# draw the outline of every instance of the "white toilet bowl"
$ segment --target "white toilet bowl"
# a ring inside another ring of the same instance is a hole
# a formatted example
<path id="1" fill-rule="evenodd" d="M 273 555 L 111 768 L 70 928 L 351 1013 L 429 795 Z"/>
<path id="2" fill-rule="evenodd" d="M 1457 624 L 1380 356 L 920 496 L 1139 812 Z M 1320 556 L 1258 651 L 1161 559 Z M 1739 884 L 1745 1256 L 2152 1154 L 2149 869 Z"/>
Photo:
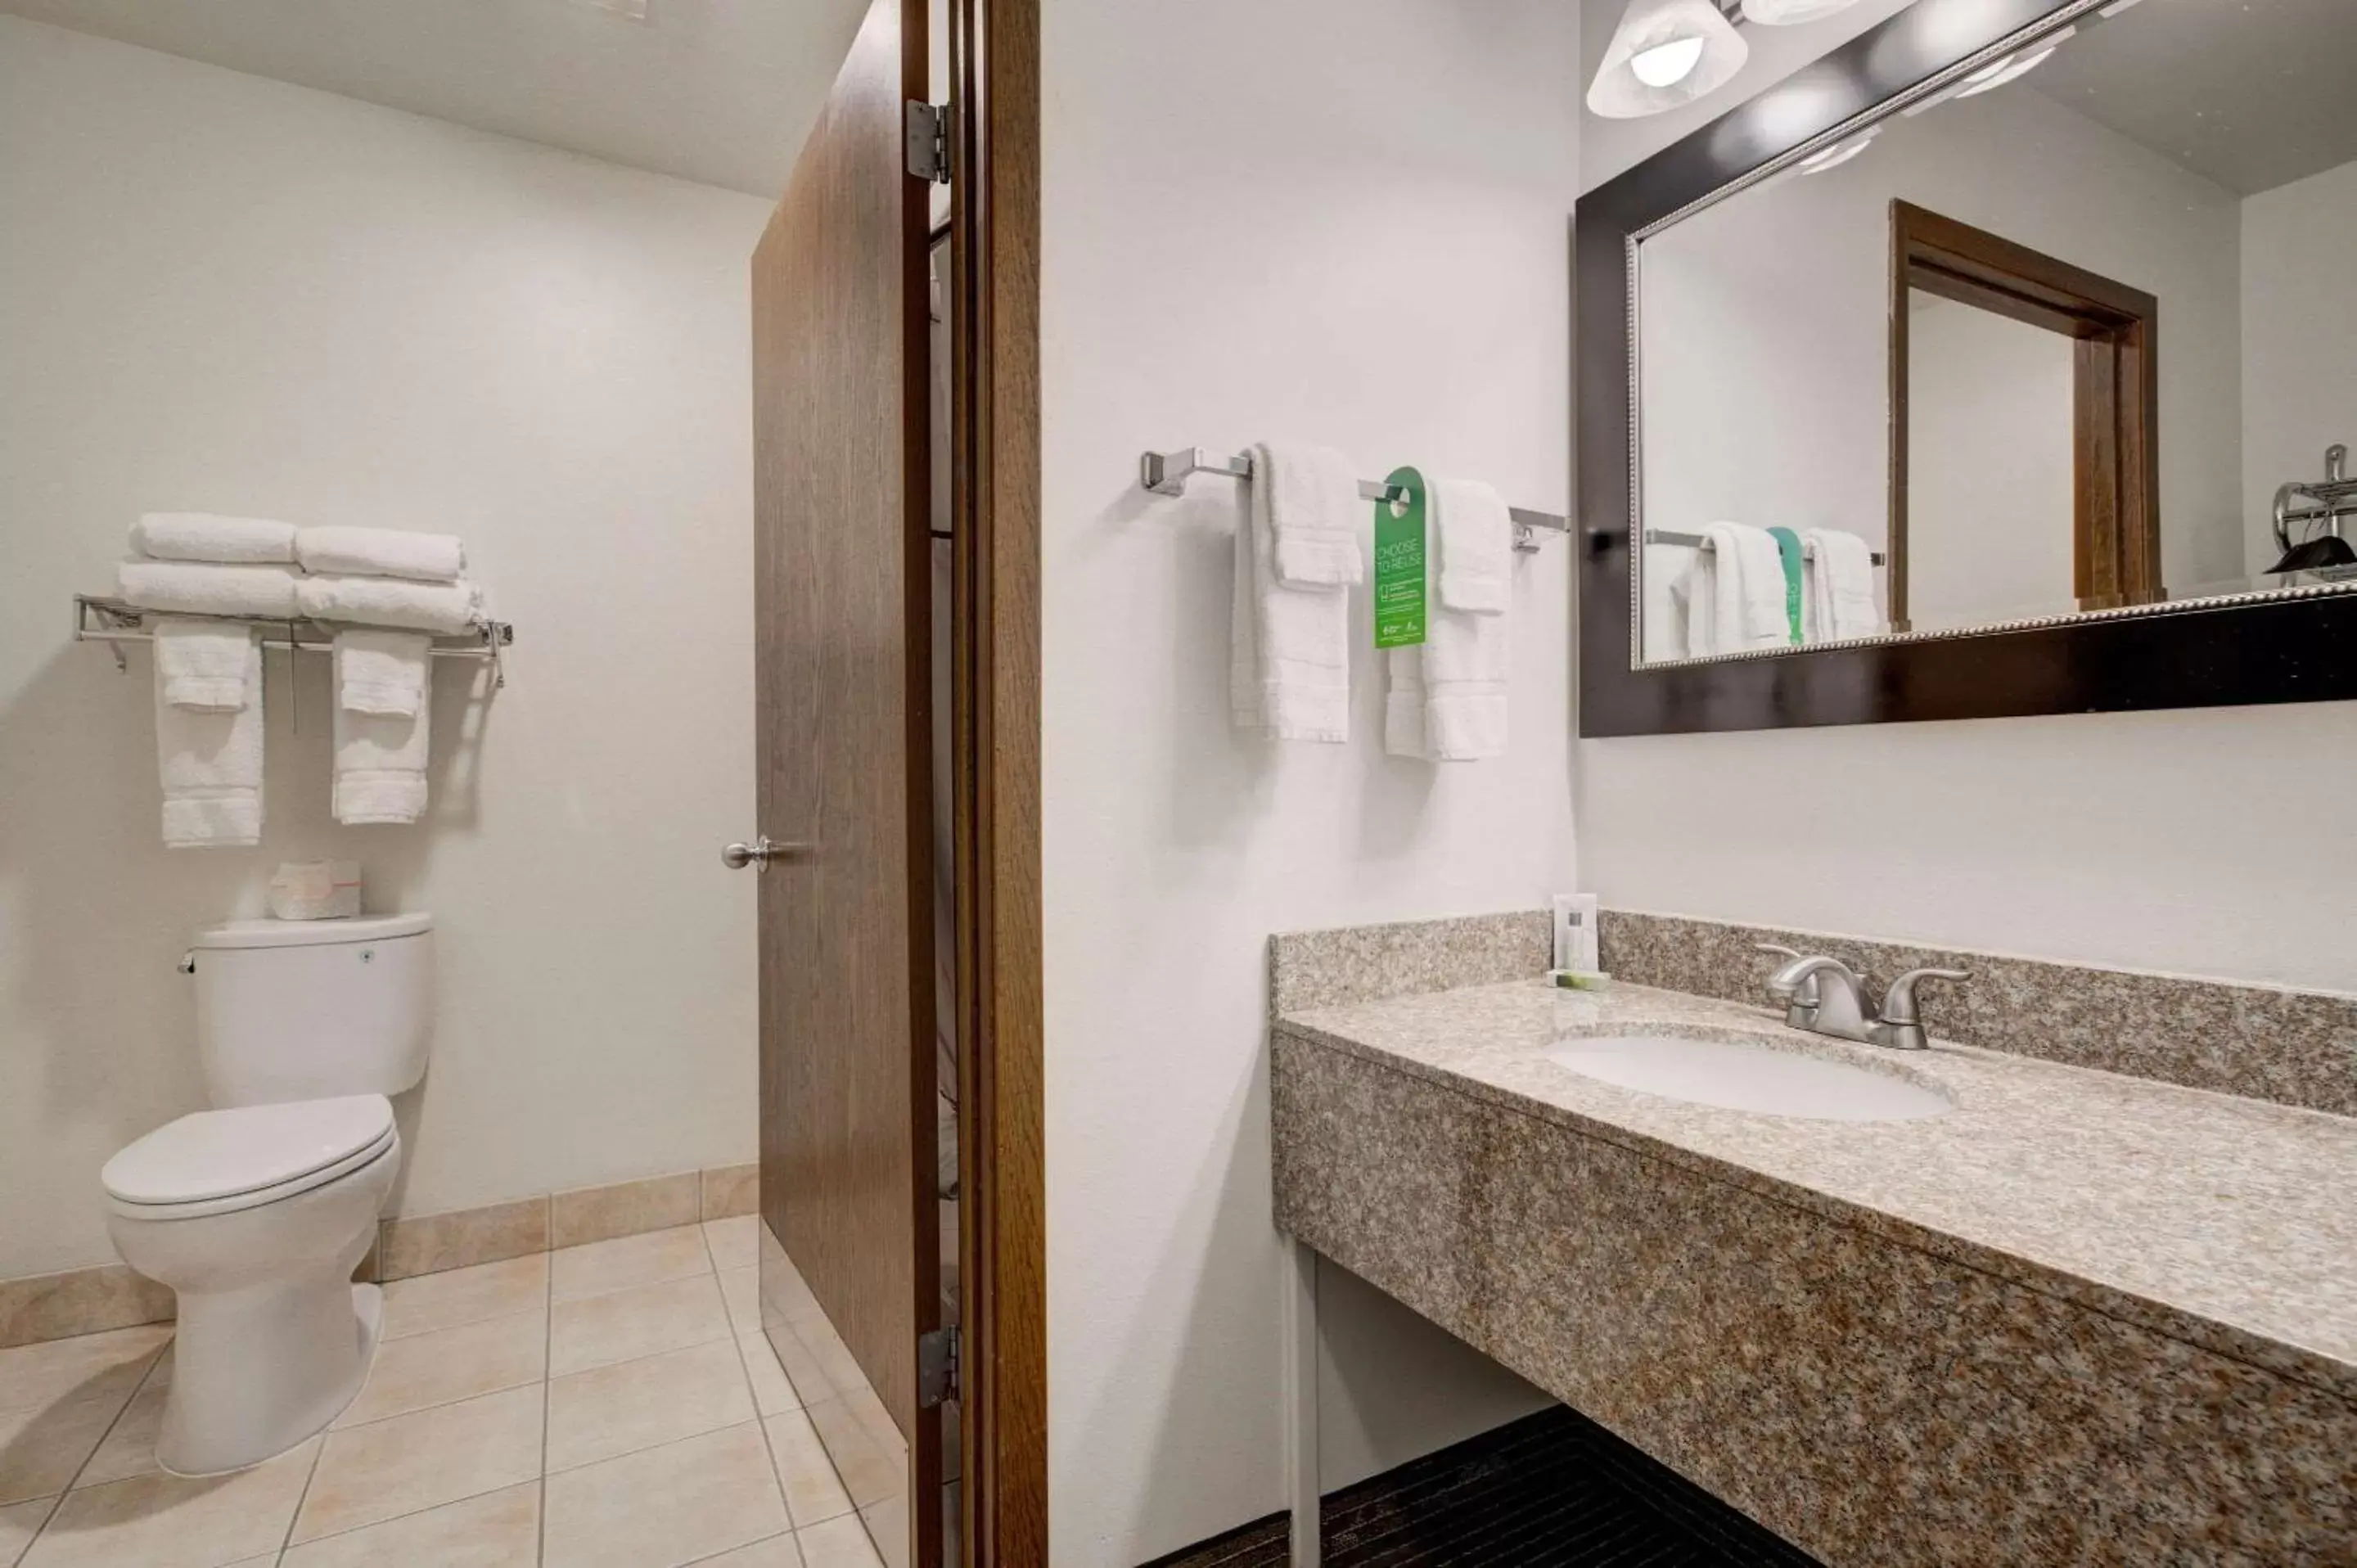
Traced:
<path id="1" fill-rule="evenodd" d="M 176 1475 L 209 1475 L 249 1466 L 291 1448 L 328 1425 L 360 1391 L 377 1345 L 382 1310 L 378 1286 L 353 1283 L 350 1276 L 374 1239 L 377 1219 L 399 1166 L 401 1149 L 389 1100 L 368 1094 L 202 1112 L 177 1120 L 121 1151 L 104 1168 L 111 1234 L 126 1263 L 177 1293 L 178 1319 L 174 1368 L 156 1449 L 158 1465 Z"/>

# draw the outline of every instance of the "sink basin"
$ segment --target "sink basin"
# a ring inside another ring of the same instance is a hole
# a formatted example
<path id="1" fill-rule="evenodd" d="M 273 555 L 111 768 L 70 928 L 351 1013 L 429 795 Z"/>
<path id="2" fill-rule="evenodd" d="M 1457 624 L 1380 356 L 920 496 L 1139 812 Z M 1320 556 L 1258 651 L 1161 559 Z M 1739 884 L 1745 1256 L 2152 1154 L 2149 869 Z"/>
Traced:
<path id="1" fill-rule="evenodd" d="M 1576 1073 L 1620 1087 L 1703 1106 L 1803 1119 L 1856 1122 L 1899 1121 L 1935 1117 L 1953 1109 L 1953 1102 L 1937 1091 L 1904 1078 L 1810 1055 L 1760 1045 L 1660 1036 L 1627 1036 L 1569 1039 L 1546 1050 L 1546 1058 Z"/>

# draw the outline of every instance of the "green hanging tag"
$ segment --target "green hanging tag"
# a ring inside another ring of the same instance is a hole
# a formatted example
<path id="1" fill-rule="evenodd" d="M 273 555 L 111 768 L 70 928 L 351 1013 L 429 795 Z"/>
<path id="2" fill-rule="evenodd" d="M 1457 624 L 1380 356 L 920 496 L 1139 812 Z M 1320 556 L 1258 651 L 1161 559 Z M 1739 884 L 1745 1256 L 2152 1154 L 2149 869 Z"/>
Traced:
<path id="1" fill-rule="evenodd" d="M 1426 486 L 1418 470 L 1405 466 L 1393 471 L 1384 482 L 1397 495 L 1404 492 L 1404 499 L 1376 501 L 1374 514 L 1374 644 L 1378 650 L 1422 645 L 1426 639 L 1427 549 Z"/>
<path id="2" fill-rule="evenodd" d="M 1786 587 L 1786 608 L 1790 641 L 1794 645 L 1803 644 L 1803 553 L 1799 536 L 1790 528 L 1773 527 L 1767 530 L 1778 545 Z"/>

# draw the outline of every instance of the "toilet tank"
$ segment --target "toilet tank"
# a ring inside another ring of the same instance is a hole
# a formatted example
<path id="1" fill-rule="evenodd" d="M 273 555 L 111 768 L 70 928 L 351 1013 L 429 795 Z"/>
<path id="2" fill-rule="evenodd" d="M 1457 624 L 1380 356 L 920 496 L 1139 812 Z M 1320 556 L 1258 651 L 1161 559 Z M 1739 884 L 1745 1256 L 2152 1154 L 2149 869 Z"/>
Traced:
<path id="1" fill-rule="evenodd" d="M 192 947 L 200 1058 L 212 1104 L 226 1107 L 373 1093 L 392 1095 L 414 1086 L 425 1071 L 433 1019 L 434 961 L 430 915 L 411 914 L 306 921 L 263 919 L 234 921 L 200 933 Z"/>

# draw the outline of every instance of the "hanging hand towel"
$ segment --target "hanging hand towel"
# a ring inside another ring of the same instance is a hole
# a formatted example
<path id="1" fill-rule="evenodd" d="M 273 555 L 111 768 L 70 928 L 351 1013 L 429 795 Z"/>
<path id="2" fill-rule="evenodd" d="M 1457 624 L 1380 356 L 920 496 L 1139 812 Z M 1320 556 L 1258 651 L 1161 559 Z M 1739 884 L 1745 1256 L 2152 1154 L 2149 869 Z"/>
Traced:
<path id="1" fill-rule="evenodd" d="M 1498 611 L 1469 611 L 1450 606 L 1445 588 L 1427 596 L 1426 641 L 1420 647 L 1390 650 L 1385 659 L 1389 680 L 1385 711 L 1385 749 L 1393 755 L 1447 761 L 1474 760 L 1504 755 L 1507 748 L 1511 633 L 1502 601 Z M 1511 523 L 1505 509 L 1488 486 L 1437 478 L 1429 486 L 1434 537 L 1447 539 L 1452 527 L 1459 529 L 1477 558 L 1511 546 Z M 1441 551 L 1426 551 L 1427 581 L 1436 581 L 1447 570 Z"/>
<path id="2" fill-rule="evenodd" d="M 1475 480 L 1434 480 L 1436 499 L 1446 489 L 1445 504 L 1437 504 L 1433 540 L 1438 553 L 1438 602 L 1447 609 L 1473 614 L 1503 615 L 1510 603 L 1512 527 L 1508 506 L 1491 487 Z"/>
<path id="3" fill-rule="evenodd" d="M 1291 586 L 1279 580 L 1275 563 L 1275 532 L 1271 519 L 1271 488 L 1255 479 L 1236 536 L 1232 610 L 1231 695 L 1233 722 L 1240 727 L 1267 730 L 1277 738 L 1339 743 L 1349 739 L 1349 598 L 1347 587 L 1339 585 Z"/>
<path id="4" fill-rule="evenodd" d="M 1332 449 L 1302 444 L 1264 443 L 1252 447 L 1253 477 L 1251 482 L 1256 501 L 1265 499 L 1265 517 L 1272 532 L 1274 569 L 1277 582 L 1291 587 L 1350 586 L 1364 581 L 1364 553 L 1360 542 L 1359 520 L 1362 510 L 1352 464 Z"/>
<path id="5" fill-rule="evenodd" d="M 285 618 L 298 615 L 296 586 L 300 575 L 291 567 L 274 564 L 222 564 L 169 561 L 134 560 L 122 563 L 118 569 L 118 586 L 123 599 L 142 608 L 197 615 Z"/>
<path id="6" fill-rule="evenodd" d="M 350 575 L 303 576 L 296 591 L 302 615 L 316 619 L 448 633 L 463 632 L 480 619 L 480 588 L 465 579 L 447 584 L 430 584 L 394 578 Z"/>
<path id="7" fill-rule="evenodd" d="M 296 557 L 307 571 L 317 575 L 351 575 L 392 577 L 438 583 L 455 583 L 462 575 L 466 557 L 461 541 L 454 536 L 367 528 L 330 526 L 302 529 L 295 541 Z"/>
<path id="8" fill-rule="evenodd" d="M 259 699 L 250 666 L 253 634 L 250 628 L 220 621 L 160 618 L 154 624 L 152 647 L 162 701 L 174 707 L 201 713 L 236 713 Z"/>
<path id="9" fill-rule="evenodd" d="M 130 538 L 133 550 L 141 556 L 162 560 L 236 564 L 283 564 L 296 561 L 296 529 L 290 523 L 191 512 L 145 513 L 133 527 Z"/>
<path id="10" fill-rule="evenodd" d="M 1714 523 L 1703 532 L 1710 545 L 1699 553 L 1681 587 L 1688 625 L 1688 657 L 1705 657 L 1791 645 L 1784 565 L 1777 542 L 1766 530 L 1730 523 Z"/>
<path id="11" fill-rule="evenodd" d="M 1810 530 L 1803 538 L 1812 554 L 1810 579 L 1812 640 L 1832 640 L 1880 635 L 1888 628 L 1877 607 L 1871 551 L 1864 540 L 1854 533 L 1836 530 Z"/>
<path id="12" fill-rule="evenodd" d="M 415 712 L 408 716 L 355 712 L 339 700 L 334 704 L 332 727 L 334 742 L 332 810 L 336 822 L 347 824 L 400 824 L 416 822 L 427 806 L 431 691 L 430 680 L 420 688 Z"/>
<path id="13" fill-rule="evenodd" d="M 357 628 L 339 630 L 333 639 L 332 661 L 336 699 L 339 706 L 359 714 L 405 716 L 416 714 L 428 680 L 430 638 L 423 633 Z"/>
<path id="14" fill-rule="evenodd" d="M 175 705 L 167 699 L 167 678 L 159 660 L 155 682 L 156 740 L 163 798 L 161 823 L 164 841 L 168 847 L 244 847 L 259 844 L 263 824 L 264 705 L 262 699 L 262 658 L 258 632 L 243 631 L 244 683 L 253 696 L 241 707 L 226 712 L 195 711 Z"/>

